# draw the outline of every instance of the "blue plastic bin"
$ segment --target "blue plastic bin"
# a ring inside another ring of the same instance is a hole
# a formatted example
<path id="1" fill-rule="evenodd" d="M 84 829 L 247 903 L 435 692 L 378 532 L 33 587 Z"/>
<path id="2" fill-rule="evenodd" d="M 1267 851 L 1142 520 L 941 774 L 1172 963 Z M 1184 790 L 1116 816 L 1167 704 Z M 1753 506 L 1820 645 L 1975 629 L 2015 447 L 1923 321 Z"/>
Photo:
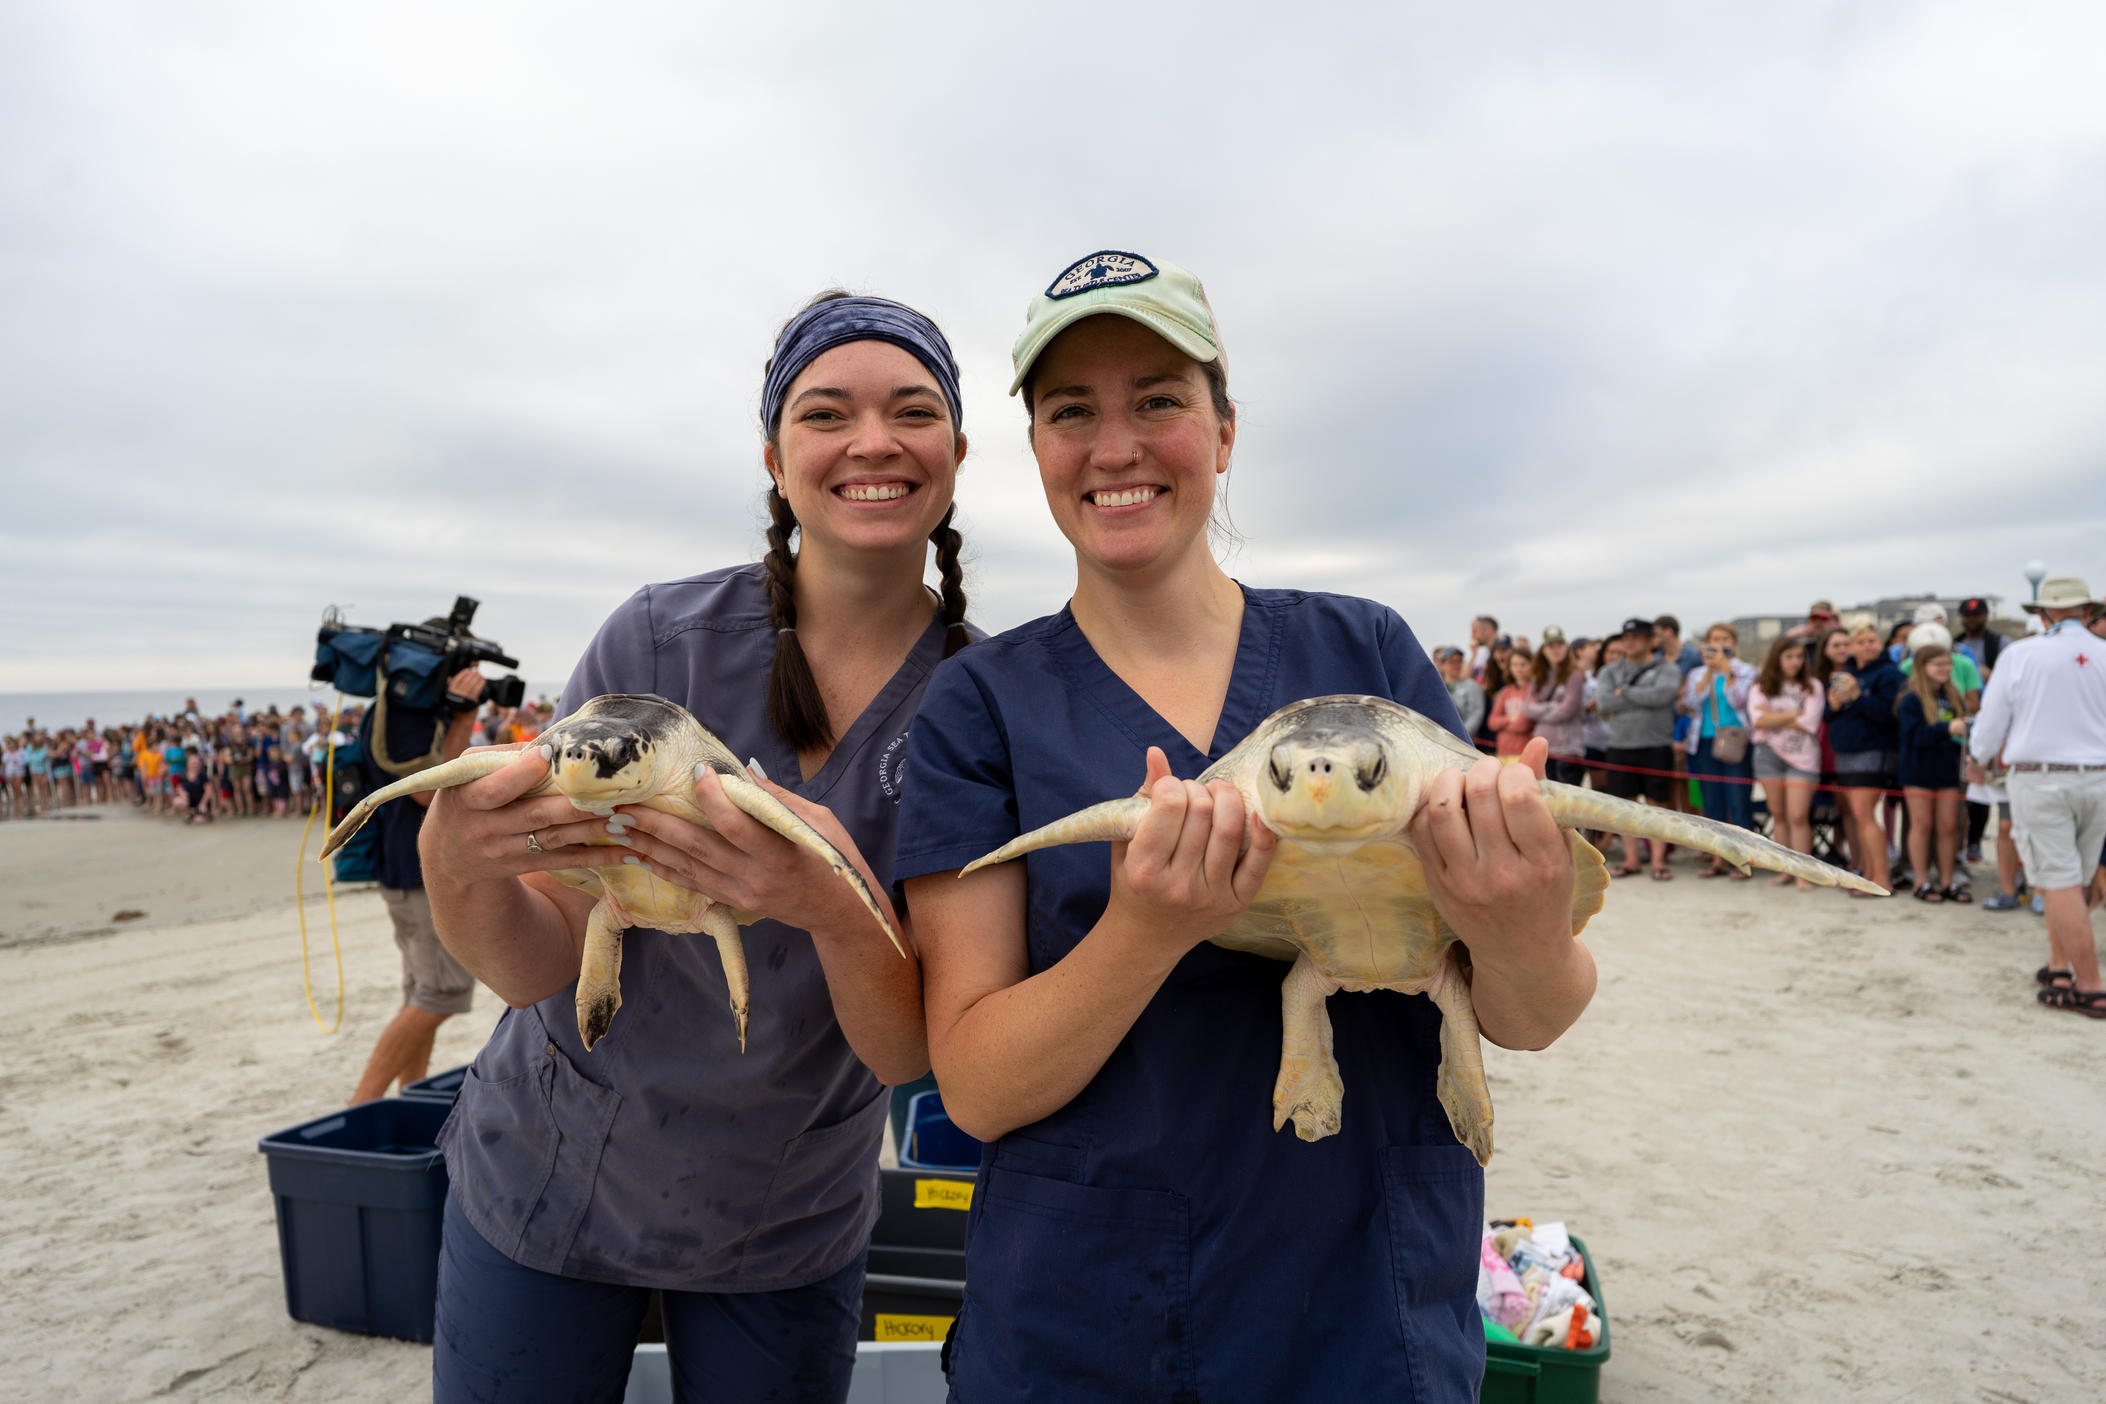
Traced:
<path id="1" fill-rule="evenodd" d="M 910 1099 L 906 1131 L 899 1149 L 898 1162 L 903 1169 L 977 1170 L 981 1159 L 982 1143 L 956 1127 L 944 1111 L 940 1091 L 918 1092 Z"/>
<path id="2" fill-rule="evenodd" d="M 434 1139 L 450 1113 L 450 1104 L 430 1099 L 396 1098 L 367 1103 L 266 1136 L 260 1141 L 274 1197 L 288 1312 L 294 1319 L 348 1331 L 426 1342 L 433 1338 L 437 1270 L 448 1173 Z"/>
<path id="3" fill-rule="evenodd" d="M 434 1100 L 450 1104 L 455 1100 L 468 1070 L 467 1064 L 403 1085 L 400 1095 L 407 1098 Z"/>

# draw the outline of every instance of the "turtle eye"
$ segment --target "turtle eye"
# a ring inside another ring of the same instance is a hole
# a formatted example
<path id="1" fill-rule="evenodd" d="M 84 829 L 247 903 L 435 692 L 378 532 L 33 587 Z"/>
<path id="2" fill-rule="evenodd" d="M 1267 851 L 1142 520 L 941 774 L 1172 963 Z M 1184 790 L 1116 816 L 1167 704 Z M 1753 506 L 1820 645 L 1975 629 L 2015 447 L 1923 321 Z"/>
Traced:
<path id="1" fill-rule="evenodd" d="M 1283 748 L 1276 748 L 1271 755 L 1269 765 L 1269 774 L 1272 782 L 1277 790 L 1284 794 L 1290 790 L 1292 781 L 1291 768 Z"/>
<path id="2" fill-rule="evenodd" d="M 1382 783 L 1387 773 L 1386 756 L 1378 752 L 1371 764 L 1357 768 L 1355 773 L 1357 785 L 1364 791 L 1371 791 Z"/>

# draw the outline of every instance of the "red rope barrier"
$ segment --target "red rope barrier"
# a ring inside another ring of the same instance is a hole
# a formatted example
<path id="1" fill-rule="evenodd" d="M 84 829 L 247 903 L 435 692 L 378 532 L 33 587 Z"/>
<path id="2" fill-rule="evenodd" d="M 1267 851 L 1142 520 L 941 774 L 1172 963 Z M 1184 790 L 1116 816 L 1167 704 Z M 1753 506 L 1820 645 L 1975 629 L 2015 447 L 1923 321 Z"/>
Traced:
<path id="1" fill-rule="evenodd" d="M 1672 780 L 1694 780 L 1700 783 L 1723 783 L 1753 786 L 1759 783 L 1768 784 L 1752 776 L 1709 774 L 1685 770 L 1680 771 L 1631 766 L 1566 754 L 1552 753 L 1547 759 L 1563 761 L 1589 770 L 1605 770 L 1668 778 Z M 1899 789 L 1874 789 L 1870 787 L 1852 786 L 1824 780 L 1815 783 L 1812 788 L 1839 793 L 1849 789 L 1894 799 L 1905 799 L 1907 792 Z M 1481 738 L 1473 738 L 1474 743 L 1488 754 L 1494 753 L 1490 748 L 1493 744 Z M 1964 783 L 1960 788 L 1964 796 Z"/>

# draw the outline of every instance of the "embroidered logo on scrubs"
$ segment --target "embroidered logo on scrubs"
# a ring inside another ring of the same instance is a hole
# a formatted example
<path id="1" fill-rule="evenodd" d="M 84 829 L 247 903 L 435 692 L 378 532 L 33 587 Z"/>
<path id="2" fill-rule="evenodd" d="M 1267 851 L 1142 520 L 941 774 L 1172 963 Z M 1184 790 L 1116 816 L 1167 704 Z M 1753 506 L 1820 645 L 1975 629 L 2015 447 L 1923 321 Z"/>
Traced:
<path id="1" fill-rule="evenodd" d="M 1045 294 L 1049 299 L 1059 299 L 1102 287 L 1141 282 L 1158 276 L 1158 268 L 1140 255 L 1108 250 L 1094 253 L 1068 267 L 1047 288 Z"/>
<path id="2" fill-rule="evenodd" d="M 887 745 L 880 754 L 877 763 L 877 779 L 882 792 L 896 804 L 901 800 L 903 786 L 903 774 L 906 757 L 905 746 L 910 732 L 903 732 Z"/>

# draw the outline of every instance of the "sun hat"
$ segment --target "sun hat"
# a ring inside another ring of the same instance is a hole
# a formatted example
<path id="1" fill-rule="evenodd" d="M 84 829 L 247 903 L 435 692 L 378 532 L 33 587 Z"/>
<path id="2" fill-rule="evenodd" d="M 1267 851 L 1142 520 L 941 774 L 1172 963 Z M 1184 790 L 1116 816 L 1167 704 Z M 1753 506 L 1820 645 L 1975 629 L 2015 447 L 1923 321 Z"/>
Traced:
<path id="1" fill-rule="evenodd" d="M 1936 622 L 1943 623 L 1947 621 L 1947 613 L 1941 603 L 1929 602 L 1916 607 L 1912 616 L 1912 623 L 1921 624 Z"/>
<path id="2" fill-rule="evenodd" d="M 1014 376 L 1009 393 L 1017 395 L 1035 361 L 1058 334 L 1084 317 L 1108 313 L 1125 316 L 1149 328 L 1196 362 L 1224 362 L 1217 327 L 1199 279 L 1188 271 L 1172 264 L 1121 251 L 1099 250 L 1069 265 L 1029 305 L 1025 327 L 1013 347 Z"/>
<path id="3" fill-rule="evenodd" d="M 2038 599 L 2021 605 L 2025 611 L 2036 615 L 2046 609 L 2066 609 L 2079 608 L 2098 602 L 2083 579 L 2076 577 L 2060 577 L 2047 580 L 2041 585 Z"/>

